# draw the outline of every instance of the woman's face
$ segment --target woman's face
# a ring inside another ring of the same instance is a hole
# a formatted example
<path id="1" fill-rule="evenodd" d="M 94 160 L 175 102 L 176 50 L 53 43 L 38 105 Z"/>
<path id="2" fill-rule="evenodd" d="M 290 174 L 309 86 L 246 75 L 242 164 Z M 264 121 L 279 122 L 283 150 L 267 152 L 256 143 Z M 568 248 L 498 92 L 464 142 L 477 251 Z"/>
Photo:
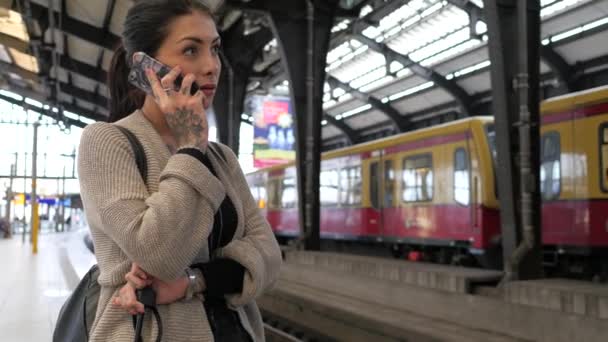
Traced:
<path id="1" fill-rule="evenodd" d="M 195 75 L 196 84 L 192 87 L 198 86 L 204 94 L 204 108 L 208 108 L 212 103 L 218 82 L 221 69 L 221 63 L 219 55 L 220 43 L 220 38 L 213 20 L 206 14 L 195 10 L 192 14 L 181 16 L 174 20 L 168 27 L 168 34 L 158 50 L 155 58 L 170 67 L 181 66 L 183 76 L 191 73 Z"/>

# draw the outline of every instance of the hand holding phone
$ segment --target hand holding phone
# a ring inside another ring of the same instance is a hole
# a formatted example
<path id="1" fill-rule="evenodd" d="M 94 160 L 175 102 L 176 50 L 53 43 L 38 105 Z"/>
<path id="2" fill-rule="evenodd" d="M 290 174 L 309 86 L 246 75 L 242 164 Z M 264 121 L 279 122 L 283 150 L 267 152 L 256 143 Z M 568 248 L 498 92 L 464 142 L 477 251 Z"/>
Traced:
<path id="1" fill-rule="evenodd" d="M 148 68 L 152 69 L 159 79 L 161 79 L 171 71 L 171 68 L 143 52 L 135 52 L 133 55 L 133 59 L 131 69 L 128 78 L 129 82 L 149 95 L 154 97 L 154 94 L 147 77 L 145 70 Z M 183 76 L 179 75 L 175 80 L 175 85 L 173 90 L 178 91 L 181 87 Z M 194 95 L 199 89 L 195 82 L 190 89 L 190 95 Z"/>
<path id="2" fill-rule="evenodd" d="M 205 152 L 208 141 L 208 126 L 205 109 L 207 102 L 205 95 L 194 82 L 196 75 L 189 73 L 178 83 L 182 86 L 177 90 L 175 86 L 182 69 L 178 66 L 168 71 L 155 64 L 148 64 L 144 62 L 139 64 L 141 73 L 134 72 L 132 82 L 154 97 L 154 101 L 158 106 L 174 138 L 174 142 L 170 142 L 170 146 L 175 150 L 186 147 L 195 147 Z M 189 95 L 193 87 L 196 91 L 194 95 Z M 159 71 L 165 77 L 159 78 Z M 166 89 L 173 85 L 171 91 Z"/>

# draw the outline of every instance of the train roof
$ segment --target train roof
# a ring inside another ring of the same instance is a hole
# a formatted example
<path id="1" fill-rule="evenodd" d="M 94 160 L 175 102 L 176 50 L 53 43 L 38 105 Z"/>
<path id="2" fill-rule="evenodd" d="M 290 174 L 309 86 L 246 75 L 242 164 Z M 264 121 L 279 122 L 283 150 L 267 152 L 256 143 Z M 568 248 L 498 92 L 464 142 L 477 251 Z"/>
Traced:
<path id="1" fill-rule="evenodd" d="M 576 108 L 593 105 L 599 103 L 608 102 L 608 86 L 601 86 L 603 87 L 598 87 L 551 98 L 541 102 L 541 115 L 563 112 Z"/>
<path id="2" fill-rule="evenodd" d="M 439 133 L 447 133 L 446 130 L 452 131 L 460 131 L 471 122 L 490 123 L 494 120 L 492 116 L 477 116 L 453 121 L 438 125 L 407 132 L 380 139 L 354 145 L 322 153 L 322 160 L 355 154 L 384 148 L 396 144 L 413 140 L 417 140 L 435 136 Z M 279 170 L 290 167 L 295 165 L 295 161 L 283 164 L 257 170 L 248 174 L 254 174 L 260 172 L 271 172 L 275 170 Z"/>

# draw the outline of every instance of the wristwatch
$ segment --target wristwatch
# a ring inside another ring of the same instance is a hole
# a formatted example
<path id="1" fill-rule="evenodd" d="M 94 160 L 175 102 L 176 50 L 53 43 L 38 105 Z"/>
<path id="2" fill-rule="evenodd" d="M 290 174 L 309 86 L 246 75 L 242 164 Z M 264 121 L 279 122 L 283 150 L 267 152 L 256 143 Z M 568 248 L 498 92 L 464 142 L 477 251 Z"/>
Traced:
<path id="1" fill-rule="evenodd" d="M 193 295 L 194 295 L 194 291 L 196 284 L 196 279 L 197 277 L 195 273 L 192 269 L 188 268 L 185 271 L 186 275 L 188 279 L 188 285 L 185 296 L 185 299 L 188 300 L 192 299 Z"/>

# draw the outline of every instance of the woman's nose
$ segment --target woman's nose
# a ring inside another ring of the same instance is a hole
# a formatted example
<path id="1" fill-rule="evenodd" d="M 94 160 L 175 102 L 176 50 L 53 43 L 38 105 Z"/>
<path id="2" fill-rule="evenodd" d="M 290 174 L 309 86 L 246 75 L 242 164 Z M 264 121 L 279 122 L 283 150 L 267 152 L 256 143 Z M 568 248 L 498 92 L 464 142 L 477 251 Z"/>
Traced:
<path id="1" fill-rule="evenodd" d="M 200 66 L 202 74 L 207 75 L 215 75 L 219 72 L 220 64 L 219 56 L 215 56 L 212 52 L 205 54 L 201 57 Z"/>

